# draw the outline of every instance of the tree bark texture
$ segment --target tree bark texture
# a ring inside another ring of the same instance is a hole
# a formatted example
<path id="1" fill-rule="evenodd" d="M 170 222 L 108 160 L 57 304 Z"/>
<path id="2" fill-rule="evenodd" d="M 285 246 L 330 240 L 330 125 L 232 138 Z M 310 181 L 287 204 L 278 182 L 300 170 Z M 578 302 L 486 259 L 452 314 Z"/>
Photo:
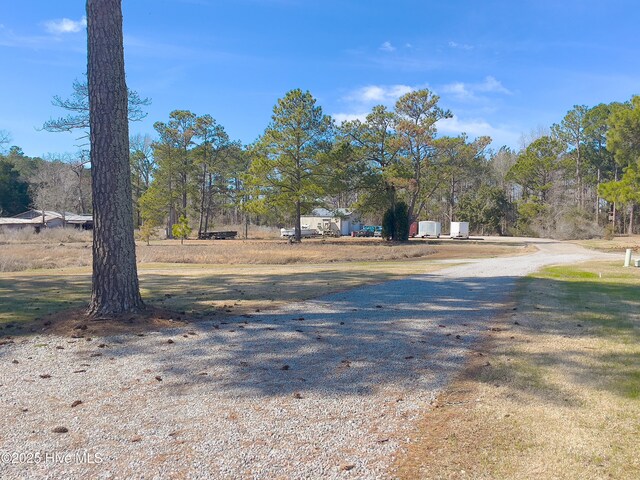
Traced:
<path id="1" fill-rule="evenodd" d="M 127 89 L 125 79 L 121 0 L 87 0 L 88 62 L 87 66 L 90 116 L 90 135 L 94 218 L 92 295 L 88 314 L 94 317 L 111 317 L 139 310 L 143 305 L 139 290 L 135 252 L 129 147 L 127 100 Z"/>
<path id="2" fill-rule="evenodd" d="M 295 234 L 295 238 L 296 242 L 300 243 L 302 241 L 301 226 L 301 202 L 299 198 L 297 201 L 296 199 L 296 211 Z"/>

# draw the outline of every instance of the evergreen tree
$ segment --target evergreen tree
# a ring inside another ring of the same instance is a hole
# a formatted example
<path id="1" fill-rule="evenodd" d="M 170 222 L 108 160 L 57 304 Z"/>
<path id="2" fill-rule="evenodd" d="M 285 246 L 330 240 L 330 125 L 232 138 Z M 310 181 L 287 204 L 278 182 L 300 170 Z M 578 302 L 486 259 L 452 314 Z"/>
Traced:
<path id="1" fill-rule="evenodd" d="M 408 241 L 409 235 L 409 226 L 410 228 L 408 207 L 406 203 L 401 201 L 395 205 L 394 210 L 394 215 L 393 215 L 395 224 L 394 227 L 394 235 L 393 239 L 397 241 Z"/>
<path id="2" fill-rule="evenodd" d="M 13 164 L 8 160 L 0 157 L 0 216 L 13 216 L 28 210 L 32 202 L 29 192 L 29 184 L 20 178 L 19 172 L 15 169 Z"/>
<path id="3" fill-rule="evenodd" d="M 272 121 L 253 148 L 254 158 L 246 178 L 248 184 L 253 190 L 254 208 L 276 208 L 289 215 L 295 221 L 295 241 L 301 241 L 301 230 L 300 217 L 303 211 L 309 209 L 324 196 L 323 183 L 320 179 L 320 154 L 330 150 L 332 138 L 332 119 L 323 114 L 321 107 L 316 106 L 316 101 L 310 93 L 297 89 L 288 92 L 273 109 Z"/>

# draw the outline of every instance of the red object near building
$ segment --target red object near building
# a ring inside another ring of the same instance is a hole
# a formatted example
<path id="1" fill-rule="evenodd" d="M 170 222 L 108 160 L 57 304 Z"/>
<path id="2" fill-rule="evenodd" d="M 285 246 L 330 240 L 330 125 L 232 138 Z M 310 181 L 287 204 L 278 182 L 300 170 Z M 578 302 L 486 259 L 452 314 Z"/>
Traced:
<path id="1" fill-rule="evenodd" d="M 412 222 L 409 229 L 409 237 L 414 237 L 417 235 L 418 231 L 418 223 L 416 222 Z"/>

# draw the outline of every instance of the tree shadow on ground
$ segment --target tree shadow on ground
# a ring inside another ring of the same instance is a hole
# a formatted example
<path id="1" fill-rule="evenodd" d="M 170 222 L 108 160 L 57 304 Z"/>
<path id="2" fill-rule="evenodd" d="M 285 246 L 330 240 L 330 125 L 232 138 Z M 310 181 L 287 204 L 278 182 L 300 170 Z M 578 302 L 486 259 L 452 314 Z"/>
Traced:
<path id="1" fill-rule="evenodd" d="M 112 373 L 117 384 L 118 366 L 136 362 L 149 368 L 149 374 L 161 375 L 163 389 L 172 395 L 179 396 L 194 389 L 228 398 L 317 393 L 333 395 L 367 395 L 381 388 L 402 392 L 423 391 L 431 392 L 444 386 L 452 373 L 459 371 L 468 351 L 495 320 L 506 311 L 509 294 L 515 283 L 515 277 L 486 278 L 481 280 L 466 278 L 450 279 L 433 274 L 368 286 L 329 295 L 316 300 L 292 303 L 279 309 L 220 319 L 215 316 L 205 316 L 198 322 L 179 328 L 144 333 L 143 337 L 133 334 L 102 338 L 102 348 L 95 342 L 83 344 L 72 353 L 76 362 L 98 362 Z M 283 297 L 300 282 L 294 275 L 277 283 L 277 288 Z M 191 280 L 178 281 L 176 289 L 192 288 Z"/>
<path id="2" fill-rule="evenodd" d="M 78 361 L 98 362 L 115 375 L 118 365 L 134 362 L 149 366 L 150 372 L 163 378 L 162 388 L 176 397 L 195 388 L 226 397 L 255 397 L 314 392 L 342 395 L 366 395 L 380 388 L 390 388 L 399 391 L 433 391 L 444 386 L 464 364 L 466 354 L 477 345 L 480 338 L 492 329 L 517 332 L 526 330 L 527 335 L 602 335 L 572 322 L 549 322 L 541 329 L 536 325 L 514 325 L 509 321 L 513 312 L 510 298 L 518 279 L 508 276 L 485 278 L 450 278 L 435 274 L 361 287 L 303 302 L 295 301 L 272 311 L 251 312 L 233 316 L 225 308 L 224 315 L 206 310 L 200 311 L 196 321 L 178 328 L 127 334 L 104 338 L 101 348 L 96 342 L 84 344 L 72 353 Z M 235 293 L 243 293 L 241 302 L 257 298 L 259 287 L 269 283 L 273 299 L 289 301 L 303 289 L 304 276 L 285 275 L 237 279 L 206 275 L 192 278 L 175 277 L 171 288 L 185 298 L 226 301 Z M 513 365 L 504 366 L 504 374 L 515 372 L 518 379 L 511 386 L 549 402 L 567 393 L 557 391 L 541 372 Z M 573 372 L 577 380 L 584 377 L 582 369 L 595 357 L 592 351 L 567 350 L 553 360 Z M 554 307 L 541 296 L 538 302 L 518 307 L 520 316 L 554 315 Z M 150 296 L 165 295 L 167 279 L 159 275 L 147 275 L 142 284 Z M 628 302 L 636 292 L 632 286 L 606 286 L 600 293 Z M 26 284 L 14 280 L 11 287 L 22 291 L 29 287 L 42 291 L 55 287 L 43 279 L 28 279 Z M 637 324 L 624 321 L 616 326 L 616 335 L 630 335 L 637 340 Z M 543 352 L 520 357 L 524 364 L 543 365 L 550 362 Z M 566 290 L 566 282 L 543 279 L 546 293 Z M 60 291 L 81 285 L 83 277 L 71 277 L 58 284 Z M 496 370 L 479 376 L 479 381 L 496 382 L 505 376 Z M 629 386 L 603 382 L 602 387 L 619 393 L 633 391 Z M 633 355 L 626 359 L 602 359 L 603 364 L 621 361 L 633 366 L 639 357 Z M 585 323 L 593 312 L 586 303 L 579 315 L 585 315 Z M 522 339 L 514 335 L 511 340 L 515 347 Z M 341 274 L 357 278 L 357 271 Z M 0 289 L 9 289 L 8 284 L 0 282 Z M 375 280 L 385 281 L 384 274 Z"/>
<path id="3" fill-rule="evenodd" d="M 140 277 L 141 289 L 145 303 L 191 320 L 214 316 L 229 316 L 237 312 L 244 314 L 255 310 L 254 305 L 260 304 L 261 308 L 274 304 L 307 299 L 337 291 L 346 290 L 363 283 L 374 284 L 397 279 L 399 275 L 382 272 L 368 273 L 366 280 L 356 271 L 323 270 L 311 273 L 262 273 L 249 275 L 193 273 L 184 275 L 141 272 Z M 35 320 L 38 327 L 47 320 L 45 317 L 67 309 L 77 310 L 87 305 L 91 287 L 91 274 L 53 274 L 36 276 L 19 275 L 0 280 L 0 334 L 29 335 L 33 333 L 28 322 Z M 9 328 L 2 332 L 9 323 Z"/>

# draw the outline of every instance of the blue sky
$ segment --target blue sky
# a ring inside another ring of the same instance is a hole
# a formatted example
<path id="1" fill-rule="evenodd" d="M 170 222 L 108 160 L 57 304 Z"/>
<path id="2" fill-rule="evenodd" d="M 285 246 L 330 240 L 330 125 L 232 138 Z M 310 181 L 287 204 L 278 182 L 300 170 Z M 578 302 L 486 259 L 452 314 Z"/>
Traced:
<path id="1" fill-rule="evenodd" d="M 340 120 L 363 116 L 379 103 L 392 106 L 398 96 L 412 89 L 427 87 L 441 96 L 440 105 L 453 111 L 454 118 L 439 125 L 439 134 L 491 135 L 495 148 L 504 144 L 518 148 L 521 135 L 556 122 L 575 104 L 595 105 L 602 102 L 623 101 L 640 92 L 640 10 L 635 1 L 555 0 L 443 0 L 439 1 L 321 0 L 123 0 L 127 85 L 153 100 L 146 120 L 131 125 L 131 133 L 154 133 L 152 122 L 166 120 L 173 109 L 187 109 L 199 114 L 211 114 L 233 138 L 249 144 L 264 131 L 276 100 L 293 87 L 311 91 L 325 112 Z M 27 155 L 59 154 L 76 152 L 76 135 L 37 131 L 45 120 L 65 114 L 50 105 L 53 95 L 69 96 L 73 79 L 82 77 L 86 69 L 86 39 L 83 0 L 25 1 L 15 2 L 4 1 L 0 7 L 0 59 L 4 69 L 0 79 L 0 130 L 10 131 L 12 144 L 21 146 Z"/>

